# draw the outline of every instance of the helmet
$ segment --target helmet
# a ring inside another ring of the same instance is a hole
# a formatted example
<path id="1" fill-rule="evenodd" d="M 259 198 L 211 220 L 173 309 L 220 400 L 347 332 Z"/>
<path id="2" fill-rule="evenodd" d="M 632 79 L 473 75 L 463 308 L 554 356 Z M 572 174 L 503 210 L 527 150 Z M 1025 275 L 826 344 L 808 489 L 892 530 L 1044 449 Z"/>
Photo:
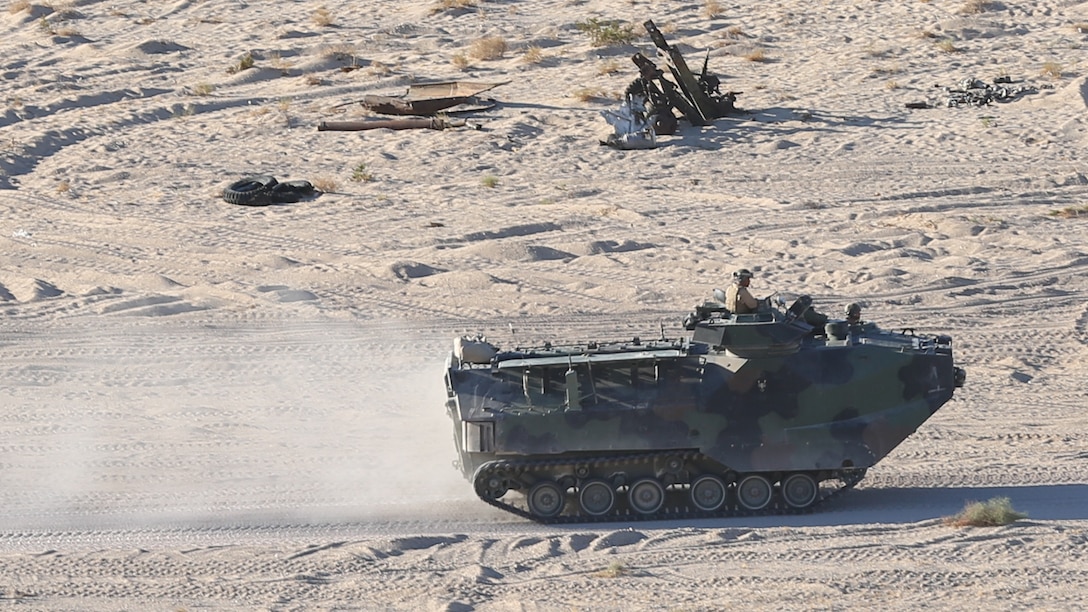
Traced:
<path id="1" fill-rule="evenodd" d="M 847 316 L 856 316 L 860 315 L 861 311 L 861 306 L 857 303 L 851 303 L 845 308 L 845 312 Z"/>
<path id="2" fill-rule="evenodd" d="M 734 278 L 738 279 L 751 278 L 755 275 L 748 269 L 743 268 L 733 273 Z"/>

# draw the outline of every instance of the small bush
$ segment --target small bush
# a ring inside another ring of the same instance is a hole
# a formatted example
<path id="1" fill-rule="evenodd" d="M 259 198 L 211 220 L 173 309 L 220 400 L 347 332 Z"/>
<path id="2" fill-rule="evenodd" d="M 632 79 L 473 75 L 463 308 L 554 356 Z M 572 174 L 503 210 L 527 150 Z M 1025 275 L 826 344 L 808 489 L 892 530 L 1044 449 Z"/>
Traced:
<path id="1" fill-rule="evenodd" d="M 625 565 L 619 561 L 612 561 L 607 568 L 594 573 L 593 576 L 600 578 L 618 578 L 629 573 Z"/>
<path id="2" fill-rule="evenodd" d="M 1042 75 L 1052 78 L 1060 78 L 1063 72 L 1061 64 L 1054 62 L 1045 62 L 1042 67 L 1041 71 Z"/>
<path id="3" fill-rule="evenodd" d="M 705 0 L 703 13 L 707 17 L 713 19 L 721 16 L 725 11 L 718 0 Z"/>
<path id="4" fill-rule="evenodd" d="M 743 56 L 745 60 L 753 62 L 763 62 L 767 60 L 766 55 L 763 49 L 758 48 L 748 52 Z"/>
<path id="5" fill-rule="evenodd" d="M 432 14 L 439 13 L 448 10 L 453 10 L 473 8 L 478 6 L 478 0 L 441 0 L 431 7 L 430 12 Z"/>
<path id="6" fill-rule="evenodd" d="M 1088 205 L 1084 205 L 1080 206 L 1074 206 L 1068 207 L 1058 210 L 1051 211 L 1047 214 L 1054 217 L 1066 219 L 1079 217 L 1084 215 L 1088 215 Z"/>
<path id="7" fill-rule="evenodd" d="M 458 53 L 451 58 L 451 62 L 455 68 L 463 71 L 471 67 L 471 62 L 468 57 L 463 54 Z"/>
<path id="8" fill-rule="evenodd" d="M 960 8 L 959 13 L 967 15 L 983 13 L 989 9 L 990 4 L 989 0 L 967 0 Z"/>
<path id="9" fill-rule="evenodd" d="M 228 68 L 227 72 L 230 74 L 234 74 L 252 68 L 255 64 L 255 60 L 251 52 L 248 52 L 241 56 L 235 64 Z"/>
<path id="10" fill-rule="evenodd" d="M 621 67 L 620 63 L 615 60 L 608 60 L 599 66 L 597 72 L 598 75 L 603 76 L 616 74 L 626 67 Z"/>
<path id="11" fill-rule="evenodd" d="M 335 179 L 325 176 L 314 177 L 311 183 L 317 190 L 326 193 L 331 193 L 336 191 L 339 186 Z"/>
<path id="12" fill-rule="evenodd" d="M 367 168 L 366 163 L 359 163 L 353 170 L 351 180 L 355 182 L 370 182 L 374 180 L 374 176 Z"/>
<path id="13" fill-rule="evenodd" d="M 603 47 L 615 45 L 625 45 L 630 44 L 638 38 L 634 31 L 634 25 L 617 20 L 603 20 L 592 18 L 575 24 L 576 28 L 590 37 L 591 43 L 594 47 Z"/>
<path id="14" fill-rule="evenodd" d="M 215 88 L 213 84 L 201 82 L 193 86 L 191 90 L 193 95 L 198 96 L 207 96 L 211 94 Z"/>
<path id="15" fill-rule="evenodd" d="M 727 28 L 724 33 L 724 37 L 729 39 L 736 40 L 748 37 L 741 26 L 734 25 Z"/>
<path id="16" fill-rule="evenodd" d="M 529 64 L 535 64 L 540 63 L 543 59 L 543 51 L 539 46 L 529 45 L 525 50 L 522 56 L 522 62 Z"/>
<path id="17" fill-rule="evenodd" d="M 943 39 L 937 43 L 937 47 L 941 52 L 948 53 L 955 53 L 960 51 L 960 50 L 951 39 Z"/>
<path id="18" fill-rule="evenodd" d="M 475 40 L 471 45 L 469 51 L 469 56 L 476 59 L 483 60 L 493 60 L 500 59 L 505 53 L 508 46 L 506 41 L 501 37 L 494 37 L 486 37 Z"/>
<path id="19" fill-rule="evenodd" d="M 571 92 L 574 98 L 581 102 L 588 102 L 594 100 L 603 99 L 608 97 L 604 91 L 598 88 L 584 87 Z"/>
<path id="20" fill-rule="evenodd" d="M 335 24 L 335 18 L 327 8 L 323 7 L 319 7 L 313 12 L 312 19 L 315 24 L 321 27 L 328 27 Z"/>
<path id="21" fill-rule="evenodd" d="M 481 180 L 481 185 L 487 188 L 493 188 L 497 187 L 500 181 L 497 176 L 491 175 L 485 175 Z"/>
<path id="22" fill-rule="evenodd" d="M 959 514 L 944 519 L 945 524 L 958 527 L 975 526 L 981 527 L 1006 525 L 1027 517 L 1026 513 L 1017 512 L 1012 507 L 1008 497 L 997 497 L 985 502 L 969 502 Z"/>

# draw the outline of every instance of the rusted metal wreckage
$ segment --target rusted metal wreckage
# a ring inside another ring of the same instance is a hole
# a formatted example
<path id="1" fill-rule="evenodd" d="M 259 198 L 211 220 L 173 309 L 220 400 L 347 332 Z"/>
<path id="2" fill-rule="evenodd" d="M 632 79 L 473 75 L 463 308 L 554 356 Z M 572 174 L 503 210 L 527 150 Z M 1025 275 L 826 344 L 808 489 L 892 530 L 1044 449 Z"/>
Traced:
<path id="1" fill-rule="evenodd" d="M 410 117 L 402 119 L 383 119 L 344 121 L 324 121 L 318 124 L 318 131 L 354 131 L 376 129 L 444 129 L 465 126 L 466 122 L 460 119 L 449 119 L 440 115 L 446 115 L 482 111 L 495 107 L 495 99 L 480 97 L 482 93 L 509 82 L 453 81 L 412 84 L 404 96 L 367 95 L 357 102 L 365 108 L 380 114 Z"/>
<path id="2" fill-rule="evenodd" d="M 639 68 L 639 76 L 626 89 L 624 103 L 618 111 L 603 111 L 603 115 L 616 132 L 602 143 L 621 149 L 652 148 L 656 145 L 656 136 L 676 133 L 678 122 L 674 109 L 694 126 L 707 126 L 716 119 L 736 112 L 735 101 L 739 92 L 720 92 L 721 80 L 708 72 L 708 55 L 704 59 L 701 72 L 697 75 L 692 72 L 683 56 L 675 46 L 669 44 L 652 20 L 646 20 L 644 26 L 665 62 L 675 83 L 664 76 L 665 72 L 642 53 L 635 53 L 631 60 Z"/>

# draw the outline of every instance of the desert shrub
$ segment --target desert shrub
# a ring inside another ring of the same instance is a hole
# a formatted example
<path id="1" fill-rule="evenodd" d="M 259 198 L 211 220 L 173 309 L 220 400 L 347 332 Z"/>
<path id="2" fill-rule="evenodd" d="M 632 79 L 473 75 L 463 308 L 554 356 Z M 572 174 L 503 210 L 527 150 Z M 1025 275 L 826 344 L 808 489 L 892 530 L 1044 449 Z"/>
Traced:
<path id="1" fill-rule="evenodd" d="M 1042 75 L 1052 78 L 1060 78 L 1063 71 L 1061 64 L 1054 62 L 1045 62 L 1042 67 L 1041 72 Z"/>
<path id="2" fill-rule="evenodd" d="M 374 180 L 374 176 L 368 169 L 365 163 L 359 163 L 353 170 L 351 180 L 354 182 L 370 182 Z"/>
<path id="3" fill-rule="evenodd" d="M 595 18 L 591 18 L 575 24 L 576 28 L 590 37 L 591 43 L 594 47 L 601 47 L 630 44 L 638 38 L 632 24 L 616 20 L 602 20 Z"/>
<path id="4" fill-rule="evenodd" d="M 706 17 L 711 18 L 720 17 L 725 11 L 718 0 L 705 0 L 703 12 Z"/>
<path id="5" fill-rule="evenodd" d="M 251 52 L 247 52 L 241 56 L 237 62 L 228 68 L 227 72 L 230 74 L 234 74 L 251 68 L 255 65 L 255 60 Z"/>
<path id="6" fill-rule="evenodd" d="M 316 9 L 312 15 L 312 21 L 317 25 L 321 27 L 327 27 L 335 24 L 335 18 L 331 12 L 323 6 Z"/>
<path id="7" fill-rule="evenodd" d="M 326 193 L 335 192 L 339 186 L 335 179 L 325 176 L 314 177 L 311 183 L 317 190 Z"/>
<path id="8" fill-rule="evenodd" d="M 999 526 L 1006 525 L 1027 517 L 1027 514 L 1016 511 L 1012 508 L 1010 499 L 1006 497 L 995 497 L 986 502 L 969 502 L 959 514 L 944 519 L 945 524 L 958 527 L 975 526 Z"/>
<path id="9" fill-rule="evenodd" d="M 478 6 L 478 0 L 440 0 L 431 7 L 430 12 L 432 14 L 439 13 L 448 10 L 452 10 L 472 8 Z"/>
<path id="10" fill-rule="evenodd" d="M 497 176 L 491 175 L 486 175 L 481 178 L 481 185 L 487 188 L 493 188 L 497 187 L 500 181 Z"/>
<path id="11" fill-rule="evenodd" d="M 959 10 L 960 13 L 966 15 L 983 13 L 990 8 L 990 0 L 966 0 Z"/>
<path id="12" fill-rule="evenodd" d="M 467 69 L 471 66 L 471 62 L 466 55 L 459 53 L 451 57 L 451 62 L 455 68 L 463 71 Z"/>
<path id="13" fill-rule="evenodd" d="M 615 59 L 606 61 L 599 66 L 597 70 L 597 74 L 602 76 L 615 74 L 621 71 L 624 67 L 617 61 Z"/>
<path id="14" fill-rule="evenodd" d="M 470 57 L 481 60 L 495 60 L 501 58 L 506 52 L 508 46 L 505 38 L 494 36 L 477 39 L 472 42 L 468 53 Z"/>
<path id="15" fill-rule="evenodd" d="M 529 64 L 535 64 L 540 63 L 543 59 L 543 51 L 539 46 L 531 45 L 524 50 L 522 57 L 522 62 Z"/>
<path id="16" fill-rule="evenodd" d="M 763 62 L 767 60 L 764 50 L 760 48 L 756 48 L 748 52 L 743 56 L 745 60 L 753 62 Z"/>
<path id="17" fill-rule="evenodd" d="M 600 578 L 618 578 L 629 573 L 625 565 L 619 561 L 612 561 L 606 568 L 596 572 L 593 575 Z"/>
<path id="18" fill-rule="evenodd" d="M 741 26 L 734 25 L 726 28 L 724 33 L 724 37 L 729 39 L 736 40 L 749 36 L 746 34 Z"/>
<path id="19" fill-rule="evenodd" d="M 955 44 L 953 40 L 949 39 L 943 39 L 938 42 L 936 46 L 941 51 L 945 53 L 953 53 L 961 51 Z"/>
<path id="20" fill-rule="evenodd" d="M 1082 205 L 1080 206 L 1072 206 L 1057 210 L 1050 211 L 1048 214 L 1051 216 L 1066 219 L 1079 217 L 1083 215 L 1088 215 L 1088 205 Z"/>

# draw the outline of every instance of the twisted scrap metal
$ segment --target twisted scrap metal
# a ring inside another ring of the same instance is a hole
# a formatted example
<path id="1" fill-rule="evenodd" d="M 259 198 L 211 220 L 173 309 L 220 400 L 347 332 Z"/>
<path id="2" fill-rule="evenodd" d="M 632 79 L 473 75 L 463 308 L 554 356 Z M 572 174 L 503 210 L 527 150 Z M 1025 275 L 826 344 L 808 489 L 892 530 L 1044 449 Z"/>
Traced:
<path id="1" fill-rule="evenodd" d="M 986 106 L 994 102 L 1006 102 L 1011 101 L 1024 94 L 1038 93 L 1039 88 L 1032 86 L 1011 86 L 1011 77 L 999 77 L 994 79 L 993 84 L 988 84 L 978 79 L 970 78 L 962 80 L 957 88 L 946 87 L 947 107 L 970 106 Z"/>

